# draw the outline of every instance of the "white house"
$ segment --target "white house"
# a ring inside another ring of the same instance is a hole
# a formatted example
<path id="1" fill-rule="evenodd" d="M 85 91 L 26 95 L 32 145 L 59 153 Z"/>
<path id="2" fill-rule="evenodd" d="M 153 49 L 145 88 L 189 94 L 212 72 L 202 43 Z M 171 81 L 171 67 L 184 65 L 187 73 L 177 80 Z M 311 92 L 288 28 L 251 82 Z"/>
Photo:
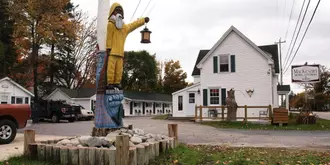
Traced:
<path id="1" fill-rule="evenodd" d="M 124 92 L 123 108 L 125 112 L 125 116 L 145 116 L 165 114 L 172 114 L 172 99 L 171 95 L 162 94 L 145 92 Z M 95 95 L 96 89 L 88 88 L 76 90 L 64 88 L 57 88 L 49 95 L 44 99 L 51 100 L 62 100 L 68 103 L 73 104 L 77 104 L 82 106 L 86 109 L 95 110 L 96 93 Z"/>
<path id="2" fill-rule="evenodd" d="M 233 26 L 231 26 L 214 46 L 209 50 L 200 50 L 192 75 L 194 78 L 194 85 L 172 93 L 173 101 L 173 117 L 193 117 L 195 113 L 195 105 L 211 106 L 224 105 L 228 89 L 235 89 L 235 97 L 238 105 L 259 106 L 265 106 L 272 105 L 272 107 L 279 107 L 279 95 L 283 94 L 287 96 L 290 91 L 290 86 L 286 85 L 278 86 L 279 64 L 278 53 L 278 49 L 277 45 L 273 45 L 257 46 L 249 39 Z M 259 111 L 265 109 L 248 109 L 248 117 L 259 117 Z M 237 116 L 244 117 L 244 109 L 238 109 Z M 207 117 L 208 113 L 206 109 L 202 115 Z M 248 93 L 249 90 L 254 92 L 250 97 Z M 285 108 L 289 107 L 287 98 Z"/>
<path id="3" fill-rule="evenodd" d="M 7 77 L 0 79 L 0 104 L 30 104 L 31 102 L 31 98 L 35 97 L 34 96 L 34 94 L 29 91 L 14 81 L 8 77 Z"/>

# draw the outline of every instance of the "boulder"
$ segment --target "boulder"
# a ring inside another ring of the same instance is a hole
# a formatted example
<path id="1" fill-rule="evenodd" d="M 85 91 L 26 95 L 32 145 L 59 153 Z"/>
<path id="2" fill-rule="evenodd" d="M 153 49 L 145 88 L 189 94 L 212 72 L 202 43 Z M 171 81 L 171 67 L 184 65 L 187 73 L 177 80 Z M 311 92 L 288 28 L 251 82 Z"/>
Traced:
<path id="1" fill-rule="evenodd" d="M 111 146 L 110 149 L 116 149 L 116 147 L 115 146 Z"/>
<path id="2" fill-rule="evenodd" d="M 100 138 L 98 137 L 90 137 L 86 142 L 89 147 L 101 147 L 102 146 L 102 142 Z"/>
<path id="3" fill-rule="evenodd" d="M 101 146 L 109 148 L 109 147 L 113 144 L 109 142 L 106 138 L 107 137 L 101 137 L 99 138 L 101 141 Z"/>
<path id="4" fill-rule="evenodd" d="M 131 134 L 125 133 L 121 133 L 121 135 L 125 135 L 129 136 L 130 139 L 132 136 Z"/>
<path id="5" fill-rule="evenodd" d="M 79 143 L 84 146 L 85 146 L 89 145 L 87 144 L 87 140 L 91 138 L 93 136 L 82 136 L 78 138 Z"/>
<path id="6" fill-rule="evenodd" d="M 145 135 L 147 138 L 154 138 L 156 136 L 153 134 L 149 133 Z"/>
<path id="7" fill-rule="evenodd" d="M 139 144 L 142 143 L 142 139 L 139 137 L 134 136 L 129 140 L 135 144 Z"/>
<path id="8" fill-rule="evenodd" d="M 140 136 L 140 137 L 142 140 L 142 142 L 146 142 L 148 138 L 145 136 Z"/>
<path id="9" fill-rule="evenodd" d="M 134 134 L 133 130 L 128 130 L 127 133 L 133 136 Z"/>
<path id="10" fill-rule="evenodd" d="M 78 139 L 79 138 L 74 138 L 76 139 L 71 139 L 70 142 L 73 146 L 78 146 L 80 143 Z"/>
<path id="11" fill-rule="evenodd" d="M 77 147 L 80 148 L 84 147 L 83 146 L 79 144 Z"/>
<path id="12" fill-rule="evenodd" d="M 167 140 L 165 139 L 169 139 L 169 137 L 165 135 L 162 135 L 161 138 Z"/>
<path id="13" fill-rule="evenodd" d="M 156 140 L 154 138 L 150 138 L 149 140 L 148 138 L 146 142 L 154 142 Z"/>
<path id="14" fill-rule="evenodd" d="M 119 130 L 123 133 L 127 133 L 127 129 L 123 128 L 122 128 Z"/>
<path id="15" fill-rule="evenodd" d="M 129 147 L 134 147 L 135 146 L 133 142 L 131 141 L 129 141 Z"/>
<path id="16" fill-rule="evenodd" d="M 116 140 L 116 136 L 120 135 L 119 134 L 119 132 L 112 132 L 110 133 L 105 137 L 107 141 L 111 144 L 113 144 Z"/>
<path id="17" fill-rule="evenodd" d="M 162 138 L 160 134 L 158 134 L 154 137 L 155 141 L 159 141 L 163 139 Z"/>
<path id="18" fill-rule="evenodd" d="M 144 131 L 141 129 L 135 128 L 134 130 L 133 128 L 133 133 L 136 134 L 137 134 L 141 136 L 145 135 L 144 134 Z"/>
<path id="19" fill-rule="evenodd" d="M 66 145 L 71 143 L 71 141 L 67 139 L 65 139 L 60 141 L 56 144 L 61 145 Z"/>

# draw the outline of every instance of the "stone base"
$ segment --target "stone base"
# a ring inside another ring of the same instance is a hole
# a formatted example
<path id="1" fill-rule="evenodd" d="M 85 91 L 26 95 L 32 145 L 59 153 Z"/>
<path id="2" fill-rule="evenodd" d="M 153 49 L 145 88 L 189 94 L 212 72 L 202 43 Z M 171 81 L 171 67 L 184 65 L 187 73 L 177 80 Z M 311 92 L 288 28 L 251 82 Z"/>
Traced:
<path id="1" fill-rule="evenodd" d="M 107 136 L 108 134 L 117 130 L 120 130 L 121 128 L 99 128 L 93 127 L 92 134 L 91 136 L 101 137 L 103 136 Z M 122 128 L 132 130 L 133 128 L 133 126 L 131 125 L 126 126 L 128 127 L 122 127 Z"/>

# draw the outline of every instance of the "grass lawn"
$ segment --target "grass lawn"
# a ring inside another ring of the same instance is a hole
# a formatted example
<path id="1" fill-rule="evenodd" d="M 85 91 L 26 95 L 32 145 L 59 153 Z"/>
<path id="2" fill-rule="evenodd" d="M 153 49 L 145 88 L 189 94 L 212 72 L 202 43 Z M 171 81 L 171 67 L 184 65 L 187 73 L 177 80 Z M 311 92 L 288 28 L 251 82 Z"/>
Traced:
<path id="1" fill-rule="evenodd" d="M 225 128 L 240 129 L 269 130 L 330 130 L 330 120 L 327 120 L 318 118 L 316 122 L 317 123 L 312 125 L 306 124 L 302 125 L 300 124 L 296 124 L 296 114 L 291 114 L 289 118 L 289 124 L 286 126 L 282 126 L 282 127 L 274 125 L 270 125 L 253 123 L 249 122 L 245 123 L 240 122 L 236 122 L 216 121 L 205 121 L 200 124 L 207 125 L 219 128 Z"/>
<path id="2" fill-rule="evenodd" d="M 152 119 L 161 120 L 167 120 L 169 116 L 170 115 L 158 115 L 153 117 L 152 118 Z"/>
<path id="3" fill-rule="evenodd" d="M 283 165 L 288 164 L 292 165 L 299 164 L 309 165 L 330 164 L 330 153 L 313 151 L 302 150 L 292 149 L 283 149 L 279 148 L 275 149 L 265 148 L 230 148 L 222 146 L 189 146 L 181 144 L 178 148 L 169 152 L 168 154 L 164 154 L 151 163 L 153 165 L 168 165 L 172 164 L 185 165 L 207 165 L 220 164 L 241 165 L 260 164 L 275 165 L 279 164 Z"/>
<path id="4" fill-rule="evenodd" d="M 56 165 L 58 164 L 54 164 L 49 162 L 43 162 L 31 160 L 28 158 L 23 156 L 19 156 L 17 157 L 13 157 L 6 161 L 0 162 L 0 165 Z"/>

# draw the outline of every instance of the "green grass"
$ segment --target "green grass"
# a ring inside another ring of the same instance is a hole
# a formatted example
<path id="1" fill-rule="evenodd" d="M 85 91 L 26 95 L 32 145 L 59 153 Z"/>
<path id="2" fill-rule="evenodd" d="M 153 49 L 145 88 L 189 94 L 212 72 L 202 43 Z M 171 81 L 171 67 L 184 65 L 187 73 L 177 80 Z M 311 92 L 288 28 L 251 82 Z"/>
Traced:
<path id="1" fill-rule="evenodd" d="M 11 158 L 5 161 L 1 162 L 0 161 L 0 165 L 59 165 L 57 164 L 56 164 L 48 162 L 43 162 L 32 160 L 26 157 L 22 156 L 14 156 L 16 157 L 11 157 Z"/>
<path id="2" fill-rule="evenodd" d="M 296 124 L 296 120 L 295 118 L 297 114 L 290 114 L 289 121 L 288 125 L 284 126 L 281 127 L 277 125 L 265 124 L 260 124 L 248 122 L 247 123 L 239 122 L 216 121 L 205 121 L 200 124 L 212 126 L 218 128 L 223 128 L 240 129 L 261 130 L 330 130 L 330 120 L 328 120 L 317 118 L 316 124 Z"/>
<path id="3" fill-rule="evenodd" d="M 330 153 L 313 151 L 293 149 L 271 148 L 230 148 L 223 146 L 188 146 L 181 143 L 177 148 L 173 150 L 166 154 L 163 154 L 158 158 L 150 163 L 153 165 L 168 165 L 172 164 L 185 165 L 205 165 L 222 164 L 239 165 L 262 164 L 272 165 L 281 164 L 304 164 L 308 165 L 313 164 L 317 165 L 330 163 Z"/>
<path id="4" fill-rule="evenodd" d="M 167 120 L 169 116 L 170 115 L 158 115 L 153 117 L 152 118 L 152 119 L 161 120 Z"/>

